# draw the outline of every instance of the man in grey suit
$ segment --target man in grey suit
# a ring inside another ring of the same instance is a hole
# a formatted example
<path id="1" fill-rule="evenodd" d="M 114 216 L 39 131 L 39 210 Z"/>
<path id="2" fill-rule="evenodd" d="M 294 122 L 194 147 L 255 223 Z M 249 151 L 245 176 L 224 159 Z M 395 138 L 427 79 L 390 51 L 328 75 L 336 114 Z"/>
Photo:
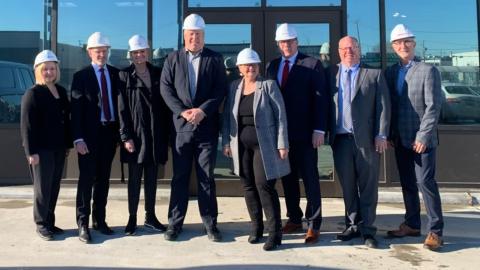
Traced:
<path id="1" fill-rule="evenodd" d="M 354 37 L 346 36 L 339 41 L 339 53 L 341 62 L 338 66 L 332 67 L 330 86 L 332 100 L 329 138 L 333 153 L 335 168 L 342 186 L 346 213 L 346 230 L 336 236 L 338 240 L 347 241 L 362 235 L 367 247 L 376 248 L 378 244 L 375 238 L 376 228 L 373 224 L 375 220 L 378 194 L 378 176 L 380 155 L 386 150 L 390 115 L 390 101 L 388 89 L 381 70 L 366 68 L 360 64 L 360 49 L 357 41 Z"/>
<path id="2" fill-rule="evenodd" d="M 413 33 L 401 23 L 392 30 L 391 37 L 392 48 L 398 56 L 400 61 L 386 70 L 386 76 L 391 95 L 393 107 L 392 112 L 392 120 L 390 140 L 395 147 L 395 152 L 400 178 L 406 211 L 405 220 L 397 230 L 388 231 L 387 234 L 392 237 L 419 236 L 421 228 L 419 190 L 422 194 L 428 218 L 428 226 L 429 232 L 423 247 L 433 250 L 440 248 L 443 242 L 442 233 L 444 225 L 439 191 L 435 178 L 435 164 L 436 148 L 438 144 L 438 138 L 437 125 L 440 114 L 441 106 L 444 99 L 441 89 L 441 80 L 439 72 L 435 67 L 415 60 L 415 41 Z"/>
<path id="3" fill-rule="evenodd" d="M 205 23 L 202 17 L 196 14 L 191 14 L 185 18 L 183 27 L 184 33 L 185 48 L 170 53 L 165 61 L 161 77 L 161 94 L 173 114 L 173 121 L 176 132 L 172 139 L 173 175 L 171 183 L 171 192 L 169 208 L 169 224 L 164 236 L 166 240 L 172 241 L 176 240 L 182 228 L 187 210 L 189 194 L 188 188 L 191 175 L 192 161 L 195 165 L 197 178 L 199 211 L 208 237 L 211 241 L 221 241 L 221 235 L 217 227 L 217 218 L 218 214 L 214 176 L 213 172 L 215 166 L 219 129 L 219 106 L 227 92 L 226 75 L 222 55 L 204 47 L 204 33 Z"/>

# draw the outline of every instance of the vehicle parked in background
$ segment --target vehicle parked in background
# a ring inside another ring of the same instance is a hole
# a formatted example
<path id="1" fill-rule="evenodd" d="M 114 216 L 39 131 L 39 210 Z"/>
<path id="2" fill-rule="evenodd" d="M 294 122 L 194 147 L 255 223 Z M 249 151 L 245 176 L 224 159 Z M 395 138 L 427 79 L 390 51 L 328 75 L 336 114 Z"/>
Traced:
<path id="1" fill-rule="evenodd" d="M 20 119 L 20 111 L 21 99 L 25 91 L 34 84 L 34 77 L 32 67 L 24 64 L 14 62 L 0 61 L 0 123 L 19 123 Z"/>
<path id="2" fill-rule="evenodd" d="M 445 97 L 445 102 L 443 103 L 440 122 L 447 123 L 457 123 L 480 122 L 480 95 L 469 86 L 461 84 L 449 83 L 442 83 L 441 87 Z"/>

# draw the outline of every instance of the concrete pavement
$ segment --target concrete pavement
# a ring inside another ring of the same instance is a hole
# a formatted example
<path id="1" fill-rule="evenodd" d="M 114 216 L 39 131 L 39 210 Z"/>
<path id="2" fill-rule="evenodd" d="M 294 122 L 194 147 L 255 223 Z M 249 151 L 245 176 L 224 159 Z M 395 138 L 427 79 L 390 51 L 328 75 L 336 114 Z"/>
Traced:
<path id="1" fill-rule="evenodd" d="M 440 252 L 432 252 L 422 248 L 425 232 L 425 227 L 421 238 L 385 239 L 386 230 L 395 228 L 403 220 L 403 205 L 382 203 L 378 205 L 376 225 L 379 229 L 377 237 L 381 248 L 374 250 L 366 248 L 359 238 L 349 242 L 337 242 L 334 235 L 343 229 L 343 218 L 344 208 L 342 199 L 323 199 L 323 221 L 319 243 L 309 246 L 303 244 L 303 234 L 285 235 L 281 248 L 272 252 L 262 251 L 262 244 L 250 245 L 247 241 L 249 229 L 249 219 L 243 198 L 222 197 L 218 199 L 219 205 L 219 227 L 223 234 L 225 241 L 218 243 L 210 242 L 203 232 L 196 201 L 192 198 L 184 230 L 176 243 L 164 240 L 163 235 L 149 232 L 139 225 L 138 236 L 126 237 L 122 234 L 128 218 L 126 195 L 126 187 L 113 187 L 108 206 L 107 220 L 117 233 L 112 236 L 104 236 L 92 230 L 93 243 L 88 245 L 78 241 L 75 220 L 74 187 L 62 187 L 56 214 L 58 226 L 66 230 L 66 233 L 49 242 L 43 241 L 36 235 L 33 221 L 31 195 L 27 192 L 32 186 L 14 188 L 0 186 L 0 269 L 10 268 L 33 269 L 111 269 L 263 269 L 471 269 L 480 267 L 480 207 L 463 204 L 444 204 L 445 222 L 445 245 Z M 159 189 L 157 215 L 162 223 L 166 223 L 169 189 Z M 139 222 L 143 220 L 143 200 L 139 208 Z M 282 198 L 282 218 L 285 214 L 284 203 Z M 306 200 L 301 200 L 304 207 Z"/>

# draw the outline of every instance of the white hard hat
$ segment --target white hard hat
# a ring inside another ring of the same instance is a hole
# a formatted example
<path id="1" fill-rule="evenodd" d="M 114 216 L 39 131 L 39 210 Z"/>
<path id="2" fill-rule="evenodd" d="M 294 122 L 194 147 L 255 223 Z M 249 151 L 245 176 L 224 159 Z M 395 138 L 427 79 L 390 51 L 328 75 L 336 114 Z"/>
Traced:
<path id="1" fill-rule="evenodd" d="M 34 68 L 35 68 L 39 65 L 45 62 L 54 62 L 58 63 L 59 62 L 56 56 L 52 51 L 48 50 L 43 50 L 35 57 L 34 64 Z"/>
<path id="2" fill-rule="evenodd" d="M 128 42 L 129 44 L 129 52 L 139 50 L 148 49 L 149 47 L 148 43 L 145 37 L 144 37 L 140 35 L 135 35 L 131 37 Z"/>
<path id="3" fill-rule="evenodd" d="M 297 33 L 294 27 L 291 25 L 287 23 L 283 23 L 277 28 L 276 33 L 275 40 L 277 41 L 294 39 L 297 38 Z"/>
<path id="4" fill-rule="evenodd" d="M 239 53 L 237 57 L 236 65 L 249 64 L 257 63 L 261 63 L 261 61 L 258 54 L 253 49 L 249 48 L 246 48 L 239 52 Z"/>
<path id="5" fill-rule="evenodd" d="M 108 38 L 101 33 L 99 32 L 93 32 L 95 33 L 91 34 L 87 41 L 87 49 L 98 47 L 110 47 L 110 43 Z"/>
<path id="6" fill-rule="evenodd" d="M 391 33 L 390 40 L 390 42 L 392 42 L 396 40 L 407 38 L 415 37 L 415 36 L 411 30 L 407 28 L 404 24 L 397 24 L 393 29 Z"/>
<path id="7" fill-rule="evenodd" d="M 204 30 L 205 26 L 205 22 L 203 18 L 200 15 L 196 14 L 189 14 L 185 19 L 183 25 L 183 30 Z"/>
<path id="8" fill-rule="evenodd" d="M 330 47 L 328 42 L 326 42 L 322 44 L 320 50 L 320 52 L 318 53 L 323 54 L 329 54 L 329 48 L 330 50 L 329 46 Z"/>

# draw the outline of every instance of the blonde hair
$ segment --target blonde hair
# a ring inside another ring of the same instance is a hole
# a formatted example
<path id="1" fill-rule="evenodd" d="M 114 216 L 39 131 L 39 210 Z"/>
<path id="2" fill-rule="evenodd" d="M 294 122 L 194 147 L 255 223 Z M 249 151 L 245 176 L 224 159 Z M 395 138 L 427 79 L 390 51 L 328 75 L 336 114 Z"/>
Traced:
<path id="1" fill-rule="evenodd" d="M 40 85 L 44 85 L 46 84 L 44 79 L 41 73 L 44 67 L 46 62 L 43 62 L 35 67 L 34 71 L 35 79 L 35 83 Z M 58 83 L 60 80 L 60 71 L 58 63 L 51 61 L 55 64 L 56 70 L 56 77 L 54 83 Z"/>

